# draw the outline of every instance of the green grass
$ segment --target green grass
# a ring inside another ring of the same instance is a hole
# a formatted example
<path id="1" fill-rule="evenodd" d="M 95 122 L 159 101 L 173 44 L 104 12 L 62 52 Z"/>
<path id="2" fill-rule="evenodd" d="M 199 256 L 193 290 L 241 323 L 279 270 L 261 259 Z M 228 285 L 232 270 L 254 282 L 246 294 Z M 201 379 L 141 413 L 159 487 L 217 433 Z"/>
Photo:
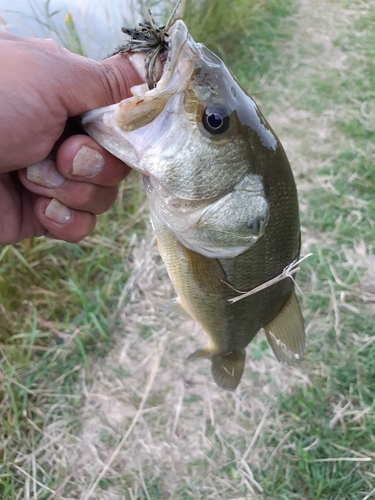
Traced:
<path id="1" fill-rule="evenodd" d="M 79 370 L 84 369 L 89 377 L 93 376 L 90 356 L 104 357 L 112 345 L 111 330 L 115 326 L 118 301 L 131 268 L 132 239 L 137 234 L 143 234 L 148 223 L 139 217 L 139 209 L 144 206 L 145 200 L 137 179 L 133 176 L 133 181 L 123 184 L 117 204 L 108 213 L 101 216 L 96 233 L 79 244 L 70 244 L 44 239 L 32 239 L 11 247 L 3 247 L 0 262 L 0 297 L 1 309 L 0 356 L 1 360 L 0 377 L 0 432 L 0 498 L 13 498 L 8 491 L 18 492 L 22 479 L 13 464 L 20 450 L 32 449 L 42 436 L 47 414 L 55 407 L 54 416 L 68 418 L 78 433 L 79 423 L 76 415 L 82 403 L 82 397 L 78 386 Z M 53 485 L 60 482 L 58 477 L 50 476 L 49 481 Z"/>
<path id="2" fill-rule="evenodd" d="M 308 176 L 312 186 L 308 194 L 307 210 L 302 214 L 302 225 L 318 237 L 319 243 L 310 248 L 314 254 L 298 277 L 305 291 L 302 301 L 307 324 L 321 317 L 321 330 L 314 328 L 314 334 L 309 337 L 305 368 L 309 371 L 311 385 L 296 390 L 292 396 L 284 394 L 278 396 L 277 419 L 285 439 L 279 449 L 276 462 L 272 461 L 268 468 L 259 470 L 266 498 L 289 499 L 351 499 L 368 498 L 375 485 L 375 401 L 375 321 L 374 294 L 370 302 L 366 301 L 369 297 L 361 287 L 361 280 L 368 271 L 366 257 L 374 256 L 375 185 L 374 146 L 375 118 L 360 110 L 372 109 L 375 90 L 375 77 L 372 66 L 373 50 L 375 43 L 375 8 L 370 6 L 367 13 L 354 22 L 350 33 L 335 40 L 335 44 L 348 54 L 346 76 L 339 69 L 317 75 L 311 93 L 304 103 L 306 108 L 318 114 L 334 105 L 338 107 L 336 128 L 343 135 L 342 148 L 337 150 L 333 141 L 333 157 L 327 166 L 314 171 Z M 265 444 L 270 450 L 278 448 L 281 435 L 264 435 Z M 313 274 L 316 286 L 310 283 Z M 373 283 L 374 275 L 368 276 Z"/>
<path id="3" fill-rule="evenodd" d="M 252 93 L 261 90 L 257 84 L 263 75 L 270 67 L 277 56 L 279 47 L 288 37 L 288 32 L 281 23 L 282 19 L 291 14 L 295 8 L 292 0 L 286 0 L 281 2 L 277 0 L 266 0 L 262 1 L 254 0 L 234 0 L 230 2 L 223 0 L 197 2 L 193 0 L 187 0 L 183 19 L 194 39 L 204 44 L 222 58 L 238 79 L 247 85 L 252 84 Z"/>

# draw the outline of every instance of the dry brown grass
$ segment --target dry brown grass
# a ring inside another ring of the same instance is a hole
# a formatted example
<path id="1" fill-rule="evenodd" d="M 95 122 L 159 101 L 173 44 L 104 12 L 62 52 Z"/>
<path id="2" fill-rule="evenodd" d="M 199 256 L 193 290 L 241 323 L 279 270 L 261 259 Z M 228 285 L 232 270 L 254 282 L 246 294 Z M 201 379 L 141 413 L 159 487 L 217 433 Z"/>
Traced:
<path id="1" fill-rule="evenodd" d="M 120 498 L 125 484 L 129 498 L 153 498 L 153 492 L 147 493 L 146 484 L 156 480 L 162 491 L 161 498 L 178 498 L 181 490 L 193 498 L 235 498 L 239 483 L 246 486 L 246 498 L 255 498 L 263 489 L 252 475 L 250 463 L 258 460 L 257 437 L 267 423 L 267 413 L 274 400 L 275 390 L 286 390 L 295 383 L 305 384 L 309 381 L 300 369 L 282 367 L 271 356 L 255 362 L 249 357 L 241 390 L 233 394 L 224 392 L 212 382 L 209 363 L 185 363 L 186 356 L 204 342 L 204 333 L 194 322 L 171 316 L 159 310 L 173 294 L 152 238 L 152 242 L 135 241 L 133 249 L 134 266 L 132 277 L 125 285 L 124 296 L 131 297 L 125 305 L 119 305 L 115 347 L 103 360 L 92 360 L 95 377 L 91 382 L 86 380 L 84 370 L 80 370 L 80 386 L 84 396 L 84 403 L 72 422 L 56 419 L 45 429 L 44 438 L 33 456 L 39 456 L 42 449 L 44 462 L 62 465 L 75 484 L 69 498 Z M 105 492 L 92 492 L 92 486 L 104 470 L 106 481 L 116 484 Z M 78 437 L 68 431 L 76 419 L 80 420 L 81 430 Z M 227 467 L 235 477 L 228 477 Z"/>

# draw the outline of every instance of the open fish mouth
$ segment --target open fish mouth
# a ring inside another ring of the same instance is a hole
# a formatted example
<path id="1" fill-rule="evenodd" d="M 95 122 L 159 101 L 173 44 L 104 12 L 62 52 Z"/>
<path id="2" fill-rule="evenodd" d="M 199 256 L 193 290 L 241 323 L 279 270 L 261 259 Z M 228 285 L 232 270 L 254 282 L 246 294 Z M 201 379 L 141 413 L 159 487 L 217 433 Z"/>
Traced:
<path id="1" fill-rule="evenodd" d="M 132 96 L 112 105 L 92 110 L 82 115 L 81 124 L 90 135 L 112 153 L 133 168 L 147 175 L 147 171 L 141 166 L 141 154 L 137 154 L 137 150 L 141 153 L 149 145 L 146 139 L 151 135 L 149 130 L 145 133 L 138 134 L 138 140 L 134 137 L 136 144 L 132 145 L 132 141 L 127 133 L 144 127 L 152 123 L 165 107 L 169 99 L 174 95 L 182 93 L 183 87 L 188 85 L 193 71 L 194 48 L 196 45 L 189 34 L 186 25 L 178 19 L 168 31 L 168 50 L 160 53 L 160 58 L 163 64 L 163 69 L 161 77 L 154 88 L 150 89 L 147 81 L 147 70 L 145 66 L 145 83 L 131 88 Z M 145 52 L 145 65 L 146 67 L 147 56 Z"/>

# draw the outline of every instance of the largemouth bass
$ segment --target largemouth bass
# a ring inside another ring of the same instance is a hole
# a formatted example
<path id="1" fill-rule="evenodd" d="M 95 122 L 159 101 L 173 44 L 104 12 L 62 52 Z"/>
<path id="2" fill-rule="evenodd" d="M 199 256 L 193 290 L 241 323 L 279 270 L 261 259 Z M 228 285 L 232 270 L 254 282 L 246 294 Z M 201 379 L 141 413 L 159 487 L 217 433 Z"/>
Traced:
<path id="1" fill-rule="evenodd" d="M 212 372 L 215 382 L 224 389 L 235 390 L 244 371 L 245 349 L 262 327 L 278 361 L 291 363 L 299 360 L 304 350 L 305 338 L 303 320 L 294 289 L 294 279 L 284 278 L 232 304 L 229 300 L 240 291 L 250 291 L 282 274 L 284 269 L 300 256 L 300 226 L 296 187 L 289 163 L 281 144 L 254 101 L 238 83 L 220 59 L 203 45 L 194 41 L 183 22 L 178 20 L 163 33 L 156 52 L 162 52 L 163 72 L 158 83 L 152 77 L 152 71 L 148 71 L 147 83 L 132 88 L 133 96 L 117 104 L 86 113 L 81 120 L 85 130 L 99 143 L 130 166 L 142 173 L 160 252 L 177 295 L 169 307 L 187 312 L 208 334 L 208 344 L 190 355 L 188 359 L 209 358 L 212 362 Z M 143 25 L 143 30 L 133 30 L 141 46 L 151 32 L 150 25 Z M 142 31 L 148 32 L 142 40 Z"/>

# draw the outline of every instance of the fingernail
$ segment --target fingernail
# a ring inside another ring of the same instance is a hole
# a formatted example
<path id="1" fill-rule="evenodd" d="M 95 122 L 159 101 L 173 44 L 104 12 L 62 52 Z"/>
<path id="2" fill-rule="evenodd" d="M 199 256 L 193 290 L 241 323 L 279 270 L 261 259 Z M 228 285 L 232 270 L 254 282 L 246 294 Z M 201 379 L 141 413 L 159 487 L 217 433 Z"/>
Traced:
<path id="1" fill-rule="evenodd" d="M 75 156 L 73 160 L 73 168 L 71 173 L 78 176 L 93 177 L 99 173 L 102 169 L 104 164 L 104 159 L 102 155 L 97 151 L 93 149 L 86 146 L 82 146 Z"/>
<path id="2" fill-rule="evenodd" d="M 48 205 L 45 211 L 46 217 L 59 224 L 65 224 L 70 220 L 72 215 L 72 211 L 67 207 L 61 203 L 56 199 L 52 199 Z"/>
<path id="3" fill-rule="evenodd" d="M 53 188 L 61 186 L 66 180 L 58 171 L 56 167 L 55 162 L 49 159 L 46 159 L 38 163 L 27 168 L 26 176 L 28 180 L 34 183 L 44 187 Z"/>

